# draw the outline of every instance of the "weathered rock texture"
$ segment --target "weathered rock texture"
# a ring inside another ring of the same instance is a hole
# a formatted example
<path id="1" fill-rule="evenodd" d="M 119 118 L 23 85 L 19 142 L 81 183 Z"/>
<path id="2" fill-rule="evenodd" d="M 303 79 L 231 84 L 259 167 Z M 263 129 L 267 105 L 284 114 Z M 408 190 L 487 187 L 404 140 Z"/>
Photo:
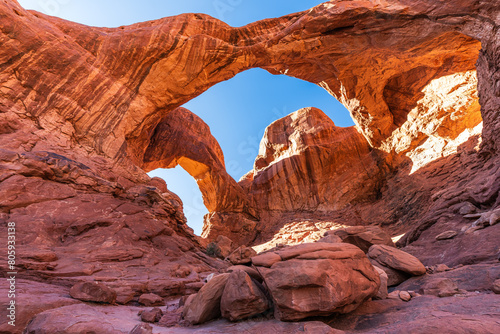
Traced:
<path id="1" fill-rule="evenodd" d="M 269 307 L 269 302 L 263 291 L 262 291 L 248 274 L 242 270 L 234 270 L 231 274 L 227 282 L 222 295 L 220 307 L 222 316 L 232 321 L 241 320 L 265 312 Z"/>
<path id="2" fill-rule="evenodd" d="M 476 206 L 477 214 L 492 212 L 500 206 L 500 140 L 499 1 L 454 0 L 437 3 L 433 0 L 330 1 L 304 12 L 234 28 L 206 15 L 188 14 L 117 28 L 89 27 L 23 9 L 15 0 L 0 1 L 0 242 L 5 245 L 7 222 L 16 222 L 19 279 L 42 280 L 66 289 L 80 282 L 101 281 L 117 292 L 117 303 L 125 304 L 148 292 L 164 297 L 197 292 L 203 277 L 228 265 L 205 256 L 183 217 L 181 200 L 158 180 L 152 180 L 144 173 L 154 168 L 181 165 L 197 179 L 209 212 L 204 233 L 211 241 L 222 235 L 244 244 L 268 242 L 276 233 L 292 242 L 320 239 L 321 221 L 337 225 L 373 225 L 388 226 L 393 234 L 406 234 L 398 243 L 428 265 L 443 263 L 452 266 L 497 259 L 500 224 L 477 227 L 463 212 L 464 207 Z M 339 129 L 317 109 L 303 109 L 272 124 L 266 132 L 253 170 L 237 183 L 226 174 L 222 152 L 204 123 L 185 109 L 175 109 L 215 84 L 254 66 L 306 80 L 324 87 L 349 109 L 357 127 Z M 48 310 L 30 324 L 29 333 L 44 327 L 56 333 L 60 328 L 56 320 L 81 311 L 90 320 L 78 323 L 74 330 L 128 332 L 137 322 L 121 322 L 117 328 L 103 320 L 98 308 L 71 305 L 73 301 L 58 295 L 21 314 L 27 318 Z M 453 239 L 436 241 L 436 236 L 448 230 L 460 231 Z M 55 309 L 57 300 L 64 300 L 65 309 Z M 177 145 L 170 138 L 181 138 L 186 145 Z"/>
<path id="3" fill-rule="evenodd" d="M 277 319 L 288 321 L 298 320 L 313 316 L 323 316 L 335 313 L 348 313 L 357 308 L 361 303 L 377 294 L 380 286 L 379 275 L 359 248 L 350 244 L 339 243 L 335 244 L 317 242 L 319 243 L 305 244 L 286 248 L 280 251 L 274 252 L 280 259 L 271 263 L 262 263 L 264 266 L 257 266 L 273 299 L 275 307 L 274 312 Z M 259 261 L 254 261 L 254 265 L 258 265 Z"/>

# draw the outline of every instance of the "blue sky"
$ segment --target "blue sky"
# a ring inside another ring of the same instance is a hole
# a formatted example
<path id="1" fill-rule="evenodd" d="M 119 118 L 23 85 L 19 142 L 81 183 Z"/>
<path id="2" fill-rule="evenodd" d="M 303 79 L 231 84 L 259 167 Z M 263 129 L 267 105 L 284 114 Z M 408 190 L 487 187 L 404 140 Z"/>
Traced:
<path id="1" fill-rule="evenodd" d="M 281 75 L 275 76 L 261 69 L 253 69 L 239 74 L 230 80 L 216 85 L 184 106 L 202 118 L 210 127 L 212 133 L 222 147 L 228 172 L 237 180 L 252 168 L 264 130 L 270 123 L 303 107 L 317 107 L 330 116 L 337 126 L 352 126 L 353 122 L 345 108 L 322 88 L 310 83 Z M 308 9 L 323 2 L 319 0 L 286 1 L 238 0 L 190 0 L 176 1 L 146 0 L 140 1 L 118 0 L 18 0 L 23 7 L 88 25 L 114 27 L 189 12 L 205 13 L 223 20 L 233 26 L 241 26 L 262 19 L 280 16 Z M 203 222 L 203 215 L 207 212 L 195 181 L 181 167 L 169 170 L 159 170 L 151 172 L 150 176 L 159 176 L 166 180 L 169 189 L 179 195 L 184 203 L 184 210 L 189 224 L 199 236 Z"/>

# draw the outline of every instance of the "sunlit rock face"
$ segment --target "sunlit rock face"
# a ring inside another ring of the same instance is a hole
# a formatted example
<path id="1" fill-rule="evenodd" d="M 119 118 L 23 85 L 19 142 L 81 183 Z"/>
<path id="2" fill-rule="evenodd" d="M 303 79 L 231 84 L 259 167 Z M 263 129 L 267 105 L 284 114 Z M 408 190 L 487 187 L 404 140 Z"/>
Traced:
<path id="1" fill-rule="evenodd" d="M 182 167 L 196 180 L 203 195 L 204 203 L 210 212 L 229 210 L 242 211 L 249 208 L 247 195 L 231 176 L 226 172 L 223 153 L 217 141 L 211 134 L 208 125 L 200 118 L 185 108 L 177 108 L 168 114 L 156 128 L 149 145 L 144 155 L 144 168 L 148 171 L 158 168 L 172 168 L 178 165 Z"/>
<path id="2" fill-rule="evenodd" d="M 394 235 L 405 234 L 398 243 L 427 265 L 443 263 L 451 265 L 497 260 L 499 226 L 474 219 L 500 207 L 500 112 L 499 1 L 458 0 L 438 3 L 434 0 L 331 1 L 307 11 L 234 28 L 206 15 L 188 14 L 116 28 L 89 27 L 22 9 L 15 0 L 0 1 L 0 233 L 6 235 L 7 221 L 17 222 L 20 277 L 56 283 L 68 288 L 79 281 L 104 281 L 117 292 L 117 303 L 135 302 L 143 292 L 169 297 L 197 292 L 208 273 L 224 269 L 228 264 L 207 257 L 183 217 L 181 200 L 162 183 L 147 176 L 146 170 L 181 165 L 197 180 L 210 213 L 206 217 L 203 235 L 212 241 L 223 234 L 236 244 L 295 243 L 317 240 L 325 230 L 341 226 L 374 224 L 383 226 Z M 238 183 L 226 173 L 222 151 L 203 121 L 180 106 L 214 85 L 254 66 L 310 81 L 326 89 L 348 108 L 357 126 L 339 129 L 317 108 L 302 109 L 269 125 L 253 169 Z M 453 239 L 437 240 L 436 236 L 451 230 L 457 233 Z M 29 305 L 36 313 L 53 305 Z"/>

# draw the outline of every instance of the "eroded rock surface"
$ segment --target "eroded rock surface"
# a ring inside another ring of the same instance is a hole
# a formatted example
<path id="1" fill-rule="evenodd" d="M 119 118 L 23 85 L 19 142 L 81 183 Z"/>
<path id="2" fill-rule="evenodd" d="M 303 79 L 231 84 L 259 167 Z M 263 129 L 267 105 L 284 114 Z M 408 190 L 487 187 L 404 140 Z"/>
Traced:
<path id="1" fill-rule="evenodd" d="M 257 285 L 245 271 L 241 270 L 235 270 L 230 275 L 223 292 L 220 305 L 222 316 L 232 321 L 242 320 L 262 313 L 269 309 L 269 302 L 263 291 Z"/>
<path id="2" fill-rule="evenodd" d="M 333 313 L 348 313 L 355 309 L 364 301 L 376 294 L 380 286 L 380 277 L 368 260 L 365 254 L 358 247 L 348 244 L 313 243 L 289 247 L 275 253 L 282 259 L 268 267 L 257 267 L 263 277 L 273 299 L 275 307 L 275 318 L 286 321 L 299 320 L 311 316 L 331 315 Z"/>
<path id="3" fill-rule="evenodd" d="M 69 327 L 75 332 L 85 331 L 127 333 L 138 324 L 137 310 L 126 306 L 107 306 L 105 318 L 102 306 L 89 306 L 67 297 L 70 287 L 80 282 L 101 281 L 117 292 L 117 304 L 135 302 L 143 293 L 154 293 L 163 298 L 196 293 L 208 273 L 222 271 L 229 265 L 206 256 L 184 220 L 181 200 L 157 179 L 151 180 L 144 171 L 179 164 L 197 178 L 209 210 L 204 233 L 211 241 L 222 235 L 246 246 L 269 241 L 291 243 L 319 240 L 325 228 L 321 221 L 343 226 L 376 224 L 390 229 L 393 235 L 405 234 L 398 243 L 427 265 L 445 264 L 451 266 L 498 260 L 499 219 L 491 216 L 500 206 L 499 122 L 500 88 L 498 45 L 499 5 L 497 0 L 456 0 L 435 4 L 434 0 L 332 1 L 304 12 L 233 28 L 207 15 L 189 14 L 117 28 L 89 27 L 23 9 L 15 0 L 0 2 L 0 212 L 0 241 L 6 237 L 7 222 L 16 222 L 19 279 L 39 297 L 20 313 L 18 332 L 32 319 L 26 333 L 56 332 Z M 203 122 L 184 109 L 175 109 L 215 84 L 252 67 L 261 67 L 273 73 L 290 75 L 322 86 L 349 109 L 357 127 L 339 129 L 317 109 L 303 109 L 272 124 L 267 130 L 253 170 L 237 183 L 226 174 L 221 150 Z M 395 309 L 379 331 L 424 326 L 427 331 L 443 331 L 443 324 L 455 321 L 467 331 L 499 332 L 488 305 L 499 305 L 491 293 L 481 309 L 479 297 L 460 299 L 459 309 L 473 309 L 482 325 L 472 324 L 463 315 L 437 313 L 432 320 L 422 311 L 409 326 L 397 322 L 409 314 Z M 335 332 L 330 328 L 317 323 L 287 324 L 263 322 L 249 327 L 260 331 L 267 325 L 276 331 Z M 255 258 L 268 268 L 292 261 L 332 264 L 327 258 L 285 260 L 278 254 Z M 449 299 L 426 299 L 422 308 L 452 310 Z M 483 219 L 481 229 L 471 229 L 470 213 Z M 435 240 L 437 235 L 452 230 L 458 233 L 453 239 Z M 186 142 L 198 141 L 199 145 L 175 145 L 169 138 L 181 138 Z M 372 319 L 356 329 L 369 330 L 381 323 Z M 214 332 L 227 332 L 230 326 L 214 324 Z M 81 316 L 77 322 L 71 316 L 77 313 Z"/>

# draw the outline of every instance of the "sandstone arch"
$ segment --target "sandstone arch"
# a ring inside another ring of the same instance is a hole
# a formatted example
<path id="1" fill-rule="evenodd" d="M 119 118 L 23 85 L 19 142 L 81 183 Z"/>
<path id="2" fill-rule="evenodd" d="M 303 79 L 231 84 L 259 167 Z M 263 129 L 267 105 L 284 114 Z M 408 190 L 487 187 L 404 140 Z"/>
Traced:
<path id="1" fill-rule="evenodd" d="M 173 110 L 215 84 L 249 68 L 261 67 L 273 73 L 282 73 L 315 83 L 325 88 L 349 109 L 360 132 L 372 148 L 397 157 L 417 149 L 427 138 L 452 138 L 465 129 L 451 118 L 464 118 L 468 130 L 480 121 L 473 74 L 477 59 L 477 75 L 482 117 L 484 121 L 482 151 L 485 156 L 495 154 L 499 147 L 495 135 L 498 130 L 499 81 L 497 52 L 498 2 L 465 0 L 449 2 L 436 6 L 434 1 L 386 0 L 377 2 L 355 1 L 328 2 L 307 11 L 234 28 L 208 16 L 189 14 L 112 29 L 89 27 L 23 10 L 15 1 L 2 3 L 2 28 L 7 41 L 0 53 L 2 60 L 1 73 L 3 105 L 8 117 L 33 120 L 34 127 L 65 139 L 60 142 L 61 147 L 76 146 L 90 154 L 104 156 L 125 165 L 144 166 L 151 162 L 145 158 L 157 129 Z M 451 75 L 458 75 L 456 85 L 448 85 L 445 98 L 463 89 L 462 113 L 453 113 L 437 103 L 431 122 L 418 122 L 422 89 L 429 87 L 429 97 L 435 92 L 431 88 Z M 231 191 L 236 193 L 235 209 L 221 199 L 208 199 L 209 207 L 227 212 L 250 206 L 233 181 L 229 181 Z M 183 162 L 196 176 L 203 165 L 197 157 Z M 416 105 L 416 116 L 406 110 Z M 389 165 L 398 164 L 397 159 L 390 158 Z M 258 215 L 247 208 L 253 218 Z M 212 185 L 218 182 L 210 175 Z M 46 33 L 36 34 L 35 29 Z"/>

